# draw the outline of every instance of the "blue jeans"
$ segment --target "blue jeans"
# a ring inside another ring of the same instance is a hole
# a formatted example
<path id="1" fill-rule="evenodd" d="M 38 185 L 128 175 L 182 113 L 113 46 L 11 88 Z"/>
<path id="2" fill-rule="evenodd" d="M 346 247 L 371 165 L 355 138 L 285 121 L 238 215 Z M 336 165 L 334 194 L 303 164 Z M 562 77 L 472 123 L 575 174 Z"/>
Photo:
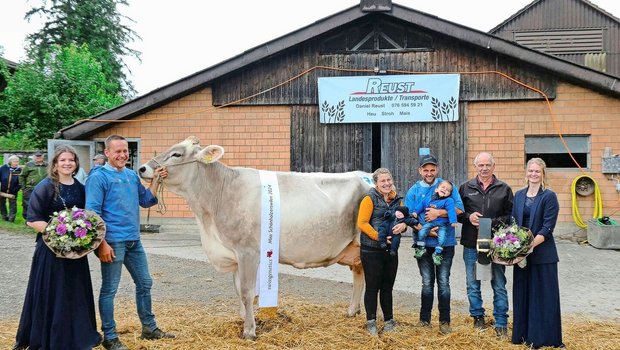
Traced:
<path id="1" fill-rule="evenodd" d="M 470 317 L 485 316 L 485 311 L 481 294 L 481 282 L 476 279 L 476 274 L 477 250 L 473 248 L 464 247 L 463 254 L 463 258 L 466 270 L 467 296 L 468 294 Z M 506 287 L 505 266 L 492 263 L 492 277 L 491 284 L 493 291 L 493 314 L 495 321 L 495 327 L 507 327 L 508 313 L 509 304 L 508 303 L 508 297 Z"/>
<path id="2" fill-rule="evenodd" d="M 99 299 L 99 309 L 102 325 L 105 340 L 117 338 L 116 325 L 114 318 L 114 299 L 117 291 L 121 276 L 123 263 L 125 265 L 133 280 L 136 287 L 136 304 L 139 318 L 143 326 L 147 327 L 151 330 L 156 329 L 156 324 L 155 317 L 152 311 L 151 294 L 151 289 L 153 281 L 149 272 L 146 254 L 140 241 L 128 241 L 124 242 L 111 242 L 107 243 L 113 248 L 115 256 L 113 263 L 101 263 L 102 283 Z"/>
<path id="3" fill-rule="evenodd" d="M 419 246 L 424 246 L 423 244 L 425 240 L 430 232 L 434 227 L 438 227 L 437 234 L 437 246 L 443 248 L 446 239 L 448 227 L 450 227 L 449 224 L 436 224 L 432 222 L 428 222 L 423 225 L 421 229 L 418 233 L 417 240 Z"/>
<path id="4" fill-rule="evenodd" d="M 454 246 L 446 246 L 443 251 L 443 259 L 440 265 L 435 265 L 432 260 L 432 254 L 435 248 L 433 247 L 426 247 L 426 252 L 417 262 L 422 280 L 420 320 L 430 323 L 434 296 L 434 288 L 435 280 L 437 283 L 437 289 L 439 316 L 440 323 L 450 323 L 450 300 L 451 296 L 449 279 L 450 275 L 450 271 L 454 255 Z"/>

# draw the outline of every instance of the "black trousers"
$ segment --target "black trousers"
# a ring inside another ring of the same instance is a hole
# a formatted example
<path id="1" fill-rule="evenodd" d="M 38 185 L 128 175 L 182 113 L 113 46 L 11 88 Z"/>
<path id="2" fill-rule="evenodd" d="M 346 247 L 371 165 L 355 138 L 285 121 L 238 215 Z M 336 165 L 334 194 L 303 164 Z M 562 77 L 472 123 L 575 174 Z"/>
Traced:
<path id="1" fill-rule="evenodd" d="M 388 250 L 361 246 L 361 259 L 364 272 L 366 285 L 364 299 L 367 320 L 371 320 L 376 319 L 377 309 L 377 299 L 379 299 L 384 320 L 389 320 L 393 318 L 393 289 L 398 267 L 398 255 L 392 256 Z"/>

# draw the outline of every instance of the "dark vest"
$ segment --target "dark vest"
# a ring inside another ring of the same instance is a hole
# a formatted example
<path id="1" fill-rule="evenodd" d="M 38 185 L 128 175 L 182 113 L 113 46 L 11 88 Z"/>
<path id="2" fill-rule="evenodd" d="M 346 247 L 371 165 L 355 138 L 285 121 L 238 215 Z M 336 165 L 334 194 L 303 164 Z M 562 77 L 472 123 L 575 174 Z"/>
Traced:
<path id="1" fill-rule="evenodd" d="M 392 202 L 388 205 L 381 194 L 378 193 L 375 188 L 371 188 L 367 194 L 371 199 L 373 203 L 373 211 L 370 220 L 370 224 L 376 231 L 384 220 L 384 215 L 388 210 L 392 212 L 399 206 L 402 199 L 403 198 L 397 195 Z M 363 246 L 381 249 L 379 242 L 372 239 L 365 234 L 363 232 L 360 236 L 360 244 Z"/>

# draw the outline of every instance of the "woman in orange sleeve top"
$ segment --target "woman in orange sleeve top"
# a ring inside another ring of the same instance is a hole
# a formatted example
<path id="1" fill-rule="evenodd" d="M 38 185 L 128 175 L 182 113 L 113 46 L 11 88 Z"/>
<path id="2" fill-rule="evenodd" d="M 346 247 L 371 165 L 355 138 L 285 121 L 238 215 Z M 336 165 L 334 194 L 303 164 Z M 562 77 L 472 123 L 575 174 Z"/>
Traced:
<path id="1" fill-rule="evenodd" d="M 378 229 L 384 219 L 384 214 L 388 211 L 393 211 L 402 204 L 402 197 L 395 192 L 391 173 L 388 169 L 379 168 L 372 174 L 375 185 L 361 201 L 359 209 L 357 224 L 362 233 L 360 238 L 361 248 L 361 259 L 365 277 L 366 286 L 364 300 L 367 322 L 367 330 L 372 335 L 377 335 L 378 331 L 376 322 L 377 304 L 377 296 L 378 294 L 384 321 L 383 332 L 394 331 L 396 324 L 393 318 L 393 303 L 392 292 L 398 266 L 398 255 L 390 255 L 389 248 L 382 248 L 378 240 Z M 400 234 L 400 231 L 396 230 L 392 234 Z"/>

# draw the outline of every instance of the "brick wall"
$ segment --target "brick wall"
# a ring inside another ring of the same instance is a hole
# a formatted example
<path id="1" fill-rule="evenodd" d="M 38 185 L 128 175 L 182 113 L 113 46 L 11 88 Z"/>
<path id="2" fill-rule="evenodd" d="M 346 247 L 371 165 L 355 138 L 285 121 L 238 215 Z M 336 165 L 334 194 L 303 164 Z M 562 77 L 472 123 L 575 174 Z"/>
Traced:
<path id="1" fill-rule="evenodd" d="M 133 122 L 122 123 L 94 136 L 103 138 L 114 133 L 130 138 L 141 138 L 142 161 L 162 152 L 191 135 L 198 137 L 202 146 L 217 144 L 224 147 L 225 153 L 221 161 L 231 166 L 243 166 L 280 171 L 290 171 L 290 107 L 284 106 L 231 107 L 217 108 L 212 105 L 211 89 L 207 88 L 173 102 L 135 118 Z M 184 199 L 166 191 L 164 199 L 167 209 L 166 217 L 194 217 Z M 151 217 L 160 217 L 155 212 L 151 208 Z M 143 216 L 147 213 L 143 209 Z"/>
<path id="2" fill-rule="evenodd" d="M 508 183 L 515 191 L 525 186 L 525 158 L 524 135 L 557 135 L 559 131 L 564 135 L 591 135 L 591 169 L 584 169 L 583 173 L 578 169 L 548 171 L 549 187 L 557 193 L 560 204 L 560 220 L 566 230 L 578 230 L 573 221 L 571 187 L 572 181 L 578 176 L 584 174 L 592 176 L 599 185 L 603 201 L 603 214 L 609 215 L 618 210 L 620 197 L 615 189 L 616 180 L 609 180 L 601 172 L 603 149 L 610 146 L 613 153 L 620 153 L 620 99 L 606 96 L 587 89 L 568 84 L 559 84 L 557 92 L 557 98 L 550 103 L 556 123 L 553 122 L 549 109 L 544 101 L 490 102 L 470 103 L 468 110 L 468 164 L 472 164 L 468 172 L 469 177 L 474 177 L 473 159 L 478 152 L 485 151 L 492 153 L 496 160 L 496 175 Z M 594 205 L 594 195 L 587 197 L 578 197 L 578 207 L 584 221 L 592 217 Z"/>
<path id="3" fill-rule="evenodd" d="M 560 84 L 557 91 L 557 99 L 550 102 L 557 123 L 553 123 L 548 107 L 544 101 L 489 102 L 469 103 L 467 112 L 468 130 L 468 163 L 473 165 L 473 159 L 478 152 L 484 151 L 491 152 L 496 160 L 496 174 L 516 190 L 525 186 L 524 153 L 524 135 L 557 135 L 558 131 L 564 134 L 591 135 L 591 169 L 583 170 L 596 180 L 601 190 L 604 214 L 610 215 L 620 207 L 619 196 L 615 189 L 615 181 L 608 180 L 601 172 L 602 155 L 604 147 L 611 147 L 613 153 L 620 153 L 620 100 L 568 84 Z M 212 107 L 211 90 L 207 88 L 173 102 L 133 119 L 143 121 L 120 124 L 94 137 L 104 137 L 115 132 L 127 137 L 141 138 L 142 159 L 161 152 L 191 135 L 197 136 L 203 145 L 218 144 L 224 147 L 226 152 L 221 162 L 234 166 L 243 166 L 282 171 L 290 171 L 290 108 L 286 106 L 231 107 L 219 108 Z M 558 195 L 561 207 L 559 221 L 568 224 L 567 229 L 578 230 L 573 223 L 571 207 L 571 184 L 574 178 L 583 173 L 577 169 L 571 170 L 549 170 L 549 185 Z M 194 217 L 183 199 L 167 192 L 164 197 L 169 217 Z M 578 205 L 582 218 L 586 220 L 592 216 L 595 197 L 578 198 Z M 473 177 L 475 173 L 472 165 L 469 170 L 468 177 Z"/>

